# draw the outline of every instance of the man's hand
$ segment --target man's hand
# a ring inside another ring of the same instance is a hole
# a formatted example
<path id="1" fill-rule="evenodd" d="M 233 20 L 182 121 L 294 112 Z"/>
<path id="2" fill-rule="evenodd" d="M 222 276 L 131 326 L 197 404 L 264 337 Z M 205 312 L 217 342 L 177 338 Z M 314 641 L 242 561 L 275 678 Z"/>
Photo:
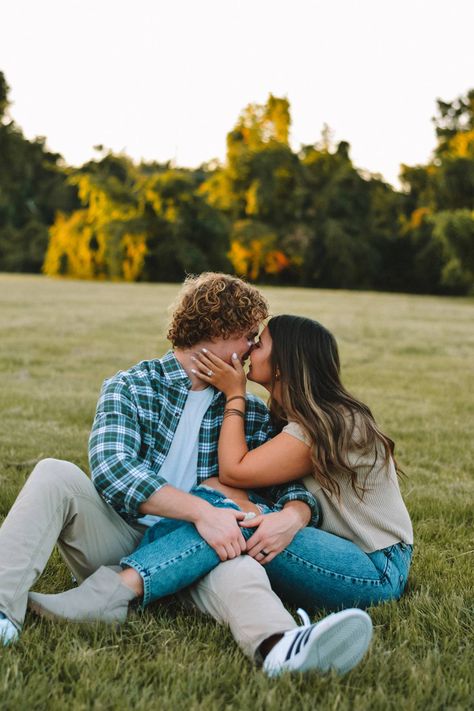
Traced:
<path id="1" fill-rule="evenodd" d="M 232 509 L 221 509 L 214 507 L 210 507 L 202 512 L 194 522 L 199 533 L 202 537 L 215 551 L 221 560 L 223 561 L 240 556 L 246 549 L 246 543 L 237 523 L 245 517 L 245 512 Z"/>
<path id="2" fill-rule="evenodd" d="M 247 553 L 263 565 L 267 564 L 277 555 L 289 545 L 298 531 L 305 526 L 307 522 L 295 508 L 291 508 L 287 505 L 282 511 L 261 515 L 251 520 L 239 523 L 243 527 L 255 527 L 256 531 L 247 542 Z"/>
<path id="3" fill-rule="evenodd" d="M 222 561 L 239 556 L 246 548 L 246 544 L 237 522 L 245 517 L 245 512 L 233 509 L 220 509 L 212 506 L 201 498 L 175 488 L 168 483 L 157 491 L 139 507 L 140 513 L 162 516 L 193 523 L 202 537 L 216 552 Z"/>

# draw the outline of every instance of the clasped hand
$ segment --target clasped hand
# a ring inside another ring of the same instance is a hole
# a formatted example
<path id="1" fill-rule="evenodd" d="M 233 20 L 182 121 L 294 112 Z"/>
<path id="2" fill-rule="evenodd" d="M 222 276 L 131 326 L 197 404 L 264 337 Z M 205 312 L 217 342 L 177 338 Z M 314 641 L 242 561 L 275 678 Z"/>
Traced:
<path id="1" fill-rule="evenodd" d="M 257 516 L 253 519 L 244 521 L 245 513 L 239 510 L 231 509 L 221 509 L 212 507 L 212 511 L 208 512 L 195 523 L 197 530 L 204 540 L 215 550 L 221 561 L 235 558 L 245 552 L 264 566 L 289 545 L 301 526 L 295 519 L 284 510 Z M 246 542 L 239 527 L 256 528 L 255 532 Z"/>
<path id="2" fill-rule="evenodd" d="M 247 541 L 247 554 L 255 559 L 263 565 L 268 564 L 282 551 L 290 544 L 296 534 L 301 529 L 301 525 L 288 511 L 284 510 L 261 515 L 248 521 L 240 521 L 240 527 L 256 528 L 255 532 Z"/>

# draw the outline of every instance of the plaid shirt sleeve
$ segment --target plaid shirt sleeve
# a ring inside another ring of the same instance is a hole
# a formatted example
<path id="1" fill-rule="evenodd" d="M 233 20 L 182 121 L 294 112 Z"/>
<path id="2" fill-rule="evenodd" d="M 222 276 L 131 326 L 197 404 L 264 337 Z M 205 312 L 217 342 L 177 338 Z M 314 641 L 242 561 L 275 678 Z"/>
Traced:
<path id="1" fill-rule="evenodd" d="M 98 402 L 97 409 L 89 441 L 89 459 L 92 479 L 102 498 L 119 512 L 131 517 L 138 516 L 138 507 L 167 482 L 152 470 L 140 455 L 142 447 L 142 438 L 136 405 L 127 383 L 116 376 L 105 382 Z"/>
<path id="2" fill-rule="evenodd" d="M 269 487 L 267 490 L 267 496 L 279 506 L 283 506 L 290 501 L 302 501 L 310 507 L 311 513 L 311 518 L 308 525 L 318 527 L 320 520 L 320 510 L 318 500 L 306 488 L 301 481 L 295 481 L 282 486 Z"/>
<path id="3" fill-rule="evenodd" d="M 285 484 L 266 488 L 262 492 L 268 498 L 278 506 L 282 507 L 287 503 L 291 501 L 302 501 L 310 507 L 311 513 L 311 518 L 308 524 L 315 527 L 319 526 L 320 518 L 320 509 L 317 499 L 306 488 L 301 481 L 296 481 Z M 253 407 L 253 417 L 249 418 L 250 424 L 253 424 L 253 429 L 247 440 L 250 449 L 256 448 L 270 439 L 274 434 L 269 413 L 265 405 L 256 398 L 251 399 Z"/>

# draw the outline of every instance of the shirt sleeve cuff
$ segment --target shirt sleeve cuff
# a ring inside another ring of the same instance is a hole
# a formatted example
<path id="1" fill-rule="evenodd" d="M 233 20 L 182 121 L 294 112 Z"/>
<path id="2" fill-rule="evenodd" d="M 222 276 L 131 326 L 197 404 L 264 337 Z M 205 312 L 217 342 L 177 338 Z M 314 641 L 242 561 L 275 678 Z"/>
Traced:
<path id="1" fill-rule="evenodd" d="M 310 507 L 311 511 L 311 518 L 307 526 L 319 527 L 321 519 L 321 513 L 318 501 L 310 492 L 302 488 L 296 491 L 289 491 L 279 497 L 277 503 L 282 507 L 287 503 L 293 501 L 302 501 Z"/>
<path id="2" fill-rule="evenodd" d="M 164 486 L 169 483 L 165 479 L 159 478 L 155 478 L 147 481 L 141 481 L 139 488 L 129 490 L 124 500 L 124 507 L 128 515 L 136 517 L 144 515 L 139 510 L 140 505 L 144 503 Z"/>

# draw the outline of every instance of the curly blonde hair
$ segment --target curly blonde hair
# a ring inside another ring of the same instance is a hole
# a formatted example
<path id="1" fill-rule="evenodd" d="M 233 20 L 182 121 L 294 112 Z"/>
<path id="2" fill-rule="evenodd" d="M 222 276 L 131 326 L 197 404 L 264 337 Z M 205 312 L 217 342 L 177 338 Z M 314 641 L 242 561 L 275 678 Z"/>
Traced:
<path id="1" fill-rule="evenodd" d="M 211 341 L 216 338 L 226 339 L 238 335 L 242 335 L 256 328 L 268 315 L 268 303 L 261 293 L 254 287 L 241 279 L 222 273 L 207 272 L 196 276 L 191 275 L 186 278 L 173 310 L 170 327 L 167 336 L 175 348 L 190 348 L 202 341 Z"/>

